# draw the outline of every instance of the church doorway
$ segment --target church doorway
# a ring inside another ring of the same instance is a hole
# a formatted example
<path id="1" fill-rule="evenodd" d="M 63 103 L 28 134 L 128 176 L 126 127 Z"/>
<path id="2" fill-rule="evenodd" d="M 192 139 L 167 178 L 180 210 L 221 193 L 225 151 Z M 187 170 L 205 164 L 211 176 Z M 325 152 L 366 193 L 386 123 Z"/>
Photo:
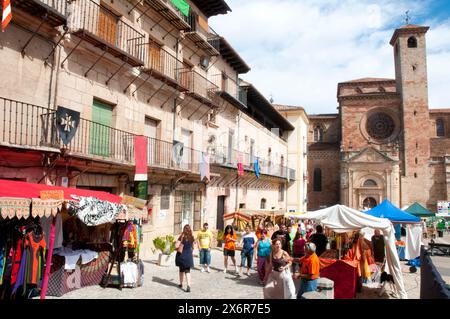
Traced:
<path id="1" fill-rule="evenodd" d="M 377 201 L 372 197 L 367 197 L 363 202 L 363 209 L 366 210 L 371 209 L 377 206 Z"/>

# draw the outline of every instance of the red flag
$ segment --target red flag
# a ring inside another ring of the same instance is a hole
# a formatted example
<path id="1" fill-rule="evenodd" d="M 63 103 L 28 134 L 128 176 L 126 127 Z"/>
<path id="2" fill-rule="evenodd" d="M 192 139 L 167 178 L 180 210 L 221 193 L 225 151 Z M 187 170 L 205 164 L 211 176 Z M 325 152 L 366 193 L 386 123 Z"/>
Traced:
<path id="1" fill-rule="evenodd" d="M 2 32 L 4 32 L 7 26 L 10 22 L 12 18 L 12 13 L 11 9 L 10 0 L 2 0 L 2 5 L 3 3 L 2 10 L 3 8 L 2 23 Z"/>
<path id="2" fill-rule="evenodd" d="M 243 159 L 243 155 L 240 151 L 238 154 L 238 176 L 244 176 L 244 172 Z"/>
<path id="3" fill-rule="evenodd" d="M 136 168 L 135 175 L 135 181 L 148 181 L 147 171 L 148 173 L 148 141 L 147 137 L 143 136 L 135 136 L 135 164 Z"/>

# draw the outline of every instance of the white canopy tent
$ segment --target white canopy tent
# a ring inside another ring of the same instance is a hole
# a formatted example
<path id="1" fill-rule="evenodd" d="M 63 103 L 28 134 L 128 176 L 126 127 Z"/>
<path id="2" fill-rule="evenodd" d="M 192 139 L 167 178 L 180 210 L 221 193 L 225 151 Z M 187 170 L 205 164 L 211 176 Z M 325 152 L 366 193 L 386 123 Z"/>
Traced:
<path id="1" fill-rule="evenodd" d="M 386 253 L 386 259 L 389 271 L 389 272 L 393 277 L 397 291 L 401 299 L 408 299 L 407 294 L 404 286 L 400 262 L 396 248 L 395 230 L 392 223 L 387 219 L 374 217 L 343 205 L 338 205 L 313 212 L 306 213 L 302 218 L 320 221 L 321 224 L 337 233 L 341 233 L 364 229 L 365 228 L 378 229 L 382 231 L 385 239 Z"/>

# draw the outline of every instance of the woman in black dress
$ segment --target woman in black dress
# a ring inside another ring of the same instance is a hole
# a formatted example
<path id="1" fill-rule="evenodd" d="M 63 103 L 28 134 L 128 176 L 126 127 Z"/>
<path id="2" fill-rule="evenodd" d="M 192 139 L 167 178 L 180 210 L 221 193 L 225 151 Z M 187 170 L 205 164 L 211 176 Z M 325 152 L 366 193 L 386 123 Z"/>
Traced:
<path id="1" fill-rule="evenodd" d="M 178 251 L 176 255 L 175 263 L 179 268 L 179 274 L 180 282 L 179 287 L 182 288 L 183 286 L 184 276 L 186 275 L 187 288 L 185 292 L 190 292 L 190 285 L 191 281 L 190 274 L 190 268 L 194 267 L 193 254 L 193 247 L 194 239 L 190 225 L 185 225 L 182 233 L 178 239 L 178 244 L 182 244 L 182 252 Z"/>

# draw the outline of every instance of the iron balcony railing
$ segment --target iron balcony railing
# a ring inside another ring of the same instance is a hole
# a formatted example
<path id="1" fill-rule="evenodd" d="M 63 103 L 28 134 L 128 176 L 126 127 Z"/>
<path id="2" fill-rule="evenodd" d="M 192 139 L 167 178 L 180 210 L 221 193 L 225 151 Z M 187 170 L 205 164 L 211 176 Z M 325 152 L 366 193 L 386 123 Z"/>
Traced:
<path id="1" fill-rule="evenodd" d="M 67 12 L 68 0 L 37 0 L 50 7 L 54 9 L 64 16 L 67 16 Z"/>
<path id="2" fill-rule="evenodd" d="M 49 110 L 45 108 L 27 103 L 17 101 L 4 98 L 0 98 L 0 144 L 8 146 L 15 146 L 31 148 L 43 146 L 48 144 L 47 136 L 43 134 L 44 128 L 49 126 L 48 119 L 45 115 L 49 113 Z"/>
<path id="3" fill-rule="evenodd" d="M 81 118 L 74 136 L 68 145 L 62 144 L 57 127 L 56 111 L 50 109 L 26 103 L 0 97 L 0 145 L 12 147 L 17 147 L 41 149 L 45 148 L 64 149 L 66 153 L 77 156 L 111 161 L 134 166 L 134 142 L 135 134 L 117 129 Z M 173 143 L 148 137 L 148 166 L 151 167 L 186 171 L 199 173 L 202 152 L 188 147 L 184 146 L 181 152 L 176 152 Z"/>
<path id="4" fill-rule="evenodd" d="M 72 2 L 72 19 L 73 28 L 87 31 L 101 39 L 105 42 L 142 61 L 144 60 L 145 44 L 145 35 L 134 28 L 111 11 L 91 0 L 84 0 L 82 1 L 76 1 Z"/>
<path id="5" fill-rule="evenodd" d="M 182 76 L 191 70 L 189 66 L 172 54 L 154 42 L 150 42 L 148 45 L 148 54 L 146 54 L 145 66 L 147 69 L 157 71 L 161 75 L 168 78 L 181 85 L 187 89 L 189 89 L 188 76 Z"/>
<path id="6" fill-rule="evenodd" d="M 219 87 L 202 75 L 194 71 L 186 71 L 181 73 L 181 80 L 184 85 L 188 88 L 190 93 L 193 93 L 207 100 L 212 103 L 216 103 L 217 94 Z"/>
<path id="7" fill-rule="evenodd" d="M 210 150 L 211 159 L 210 160 L 211 164 L 214 164 L 230 168 L 237 169 L 239 151 L 225 147 L 217 147 Z M 269 175 L 291 180 L 296 180 L 296 173 L 295 169 L 292 169 L 279 164 L 274 164 L 272 161 L 259 157 L 259 170 L 260 174 Z M 256 158 L 255 154 L 244 153 L 246 152 L 240 152 L 242 155 L 243 165 L 245 170 L 254 171 L 254 165 Z"/>

